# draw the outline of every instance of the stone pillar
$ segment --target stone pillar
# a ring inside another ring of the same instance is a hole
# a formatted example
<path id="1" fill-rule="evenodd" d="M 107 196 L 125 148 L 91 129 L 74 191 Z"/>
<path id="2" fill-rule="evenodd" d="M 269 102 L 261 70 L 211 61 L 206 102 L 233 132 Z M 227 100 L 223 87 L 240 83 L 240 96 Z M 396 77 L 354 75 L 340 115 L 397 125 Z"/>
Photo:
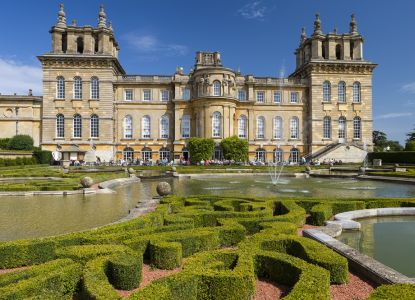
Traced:
<path id="1" fill-rule="evenodd" d="M 312 42 L 312 59 L 322 59 L 322 41 L 318 39 L 313 39 Z"/>
<path id="2" fill-rule="evenodd" d="M 332 40 L 332 39 L 328 41 L 328 58 L 331 60 L 335 60 L 336 58 L 336 44 L 335 40 Z"/>
<path id="3" fill-rule="evenodd" d="M 52 52 L 55 53 L 62 53 L 62 32 L 56 30 L 52 32 Z"/>
<path id="4" fill-rule="evenodd" d="M 68 31 L 67 34 L 67 53 L 76 53 L 77 51 L 76 39 L 75 34 L 74 32 Z"/>
<path id="5" fill-rule="evenodd" d="M 249 141 L 253 141 L 255 139 L 255 135 L 254 128 L 255 128 L 254 123 L 255 125 L 254 111 L 253 109 L 249 109 L 248 112 L 248 139 Z"/>
<path id="6" fill-rule="evenodd" d="M 351 59 L 350 54 L 350 41 L 348 40 L 343 40 L 343 59 L 345 60 L 349 60 Z"/>
<path id="7" fill-rule="evenodd" d="M 84 53 L 87 54 L 93 54 L 94 52 L 94 40 L 92 37 L 92 32 L 91 28 L 85 28 L 84 33 Z"/>
<path id="8" fill-rule="evenodd" d="M 228 106 L 224 106 L 223 109 L 223 131 L 222 138 L 226 138 L 229 137 L 230 129 L 230 107 Z"/>
<path id="9" fill-rule="evenodd" d="M 212 136 L 212 130 L 211 126 L 212 122 L 212 117 L 209 112 L 208 107 L 209 106 L 204 106 L 204 113 L 205 117 L 204 130 L 204 137 L 207 138 L 211 138 Z"/>

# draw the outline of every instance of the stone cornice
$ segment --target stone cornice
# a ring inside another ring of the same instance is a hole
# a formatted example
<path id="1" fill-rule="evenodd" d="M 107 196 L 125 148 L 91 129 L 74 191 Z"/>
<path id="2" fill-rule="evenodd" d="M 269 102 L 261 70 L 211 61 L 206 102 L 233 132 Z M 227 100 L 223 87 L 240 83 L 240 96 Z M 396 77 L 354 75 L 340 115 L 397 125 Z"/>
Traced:
<path id="1" fill-rule="evenodd" d="M 98 55 L 60 54 L 46 54 L 38 57 L 43 67 L 57 67 L 99 67 L 106 68 L 110 67 L 116 70 L 117 75 L 122 75 L 126 73 L 120 64 L 117 58 L 112 56 L 106 55 Z"/>
<path id="2" fill-rule="evenodd" d="M 298 77 L 302 78 L 310 76 L 311 73 L 318 74 L 336 74 L 341 73 L 348 74 L 367 75 L 371 75 L 377 64 L 367 61 L 348 61 L 318 60 L 314 60 L 316 61 L 311 61 L 306 64 L 298 69 L 288 77 Z"/>

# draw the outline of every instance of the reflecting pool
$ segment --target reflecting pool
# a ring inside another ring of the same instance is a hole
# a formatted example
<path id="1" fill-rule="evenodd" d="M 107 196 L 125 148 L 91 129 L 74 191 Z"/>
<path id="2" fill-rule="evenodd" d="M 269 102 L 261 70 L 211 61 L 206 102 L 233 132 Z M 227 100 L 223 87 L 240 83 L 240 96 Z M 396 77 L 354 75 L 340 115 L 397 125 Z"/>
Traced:
<path id="1" fill-rule="evenodd" d="M 358 219 L 362 226 L 360 231 L 344 231 L 337 239 L 350 246 L 388 266 L 409 277 L 415 278 L 415 261 L 413 258 L 415 251 L 415 216 L 391 216 L 389 217 L 379 217 L 363 219 Z"/>
<path id="2" fill-rule="evenodd" d="M 139 201 L 144 201 L 156 194 L 155 189 L 159 180 L 149 180 L 115 188 L 116 193 L 110 194 L 60 196 L 0 196 L 0 241 L 47 236 L 88 229 L 114 222 L 127 215 L 129 210 L 133 208 Z M 331 179 L 282 177 L 277 185 L 271 184 L 270 177 L 264 175 L 236 176 L 198 178 L 192 179 L 167 179 L 171 184 L 175 194 L 184 196 L 202 194 L 265 197 L 272 196 L 289 197 L 293 196 L 326 198 L 331 197 L 372 198 L 377 197 L 415 197 L 415 186 L 402 184 L 350 179 Z"/>

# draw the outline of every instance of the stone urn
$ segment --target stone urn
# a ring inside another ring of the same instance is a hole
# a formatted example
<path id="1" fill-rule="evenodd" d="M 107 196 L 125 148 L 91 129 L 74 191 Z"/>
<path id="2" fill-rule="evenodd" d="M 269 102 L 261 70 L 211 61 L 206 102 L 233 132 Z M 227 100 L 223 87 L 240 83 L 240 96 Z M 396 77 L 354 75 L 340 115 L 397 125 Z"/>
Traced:
<path id="1" fill-rule="evenodd" d="M 136 170 L 132 168 L 129 168 L 128 171 L 129 174 L 135 174 L 136 172 Z"/>
<path id="2" fill-rule="evenodd" d="M 92 178 L 87 176 L 85 177 L 83 177 L 80 182 L 83 188 L 90 188 L 93 184 L 94 183 Z"/>
<path id="3" fill-rule="evenodd" d="M 156 190 L 159 196 L 166 196 L 170 194 L 171 192 L 171 187 L 169 183 L 165 182 L 159 182 L 157 185 Z"/>
<path id="4" fill-rule="evenodd" d="M 176 166 L 172 166 L 171 168 L 172 172 L 177 172 L 177 170 Z"/>

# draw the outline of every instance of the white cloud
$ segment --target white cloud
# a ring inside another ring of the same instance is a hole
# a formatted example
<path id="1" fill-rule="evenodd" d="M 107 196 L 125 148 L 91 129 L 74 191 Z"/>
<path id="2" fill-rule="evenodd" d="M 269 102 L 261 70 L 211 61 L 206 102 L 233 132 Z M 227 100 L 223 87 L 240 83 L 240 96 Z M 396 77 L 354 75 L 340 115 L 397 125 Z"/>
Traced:
<path id="1" fill-rule="evenodd" d="M 400 112 L 396 113 L 389 113 L 380 115 L 376 117 L 374 118 L 376 119 L 389 119 L 396 118 L 407 117 L 415 115 L 414 113 L 410 112 Z"/>
<path id="2" fill-rule="evenodd" d="M 27 94 L 29 89 L 32 89 L 35 95 L 40 95 L 42 92 L 42 71 L 40 66 L 30 65 L 26 65 L 16 60 L 4 59 L 0 57 L 0 93 L 5 94 Z"/>
<path id="3" fill-rule="evenodd" d="M 188 50 L 188 46 L 172 43 L 165 43 L 159 40 L 156 36 L 149 34 L 140 34 L 132 32 L 124 35 L 123 37 L 128 43 L 132 47 L 138 52 L 148 58 L 156 58 L 162 56 L 183 56 L 187 54 Z"/>
<path id="4" fill-rule="evenodd" d="M 415 82 L 411 82 L 413 83 L 404 84 L 401 88 L 402 91 L 415 94 Z"/>
<path id="5" fill-rule="evenodd" d="M 266 10 L 267 12 L 267 7 L 262 4 L 262 1 L 254 1 L 246 4 L 238 10 L 238 14 L 247 19 L 252 19 L 263 20 L 265 16 Z"/>

